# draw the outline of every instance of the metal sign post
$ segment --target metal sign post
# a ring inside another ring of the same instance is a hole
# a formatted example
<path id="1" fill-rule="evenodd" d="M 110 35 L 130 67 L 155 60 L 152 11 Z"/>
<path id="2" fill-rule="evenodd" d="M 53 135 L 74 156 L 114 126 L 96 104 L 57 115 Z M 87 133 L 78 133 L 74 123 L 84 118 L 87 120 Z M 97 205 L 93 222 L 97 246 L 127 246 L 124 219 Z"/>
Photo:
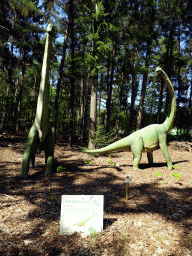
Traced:
<path id="1" fill-rule="evenodd" d="M 126 200 L 129 200 L 129 183 L 131 182 L 131 178 L 130 178 L 127 176 L 125 180 L 126 186 Z"/>

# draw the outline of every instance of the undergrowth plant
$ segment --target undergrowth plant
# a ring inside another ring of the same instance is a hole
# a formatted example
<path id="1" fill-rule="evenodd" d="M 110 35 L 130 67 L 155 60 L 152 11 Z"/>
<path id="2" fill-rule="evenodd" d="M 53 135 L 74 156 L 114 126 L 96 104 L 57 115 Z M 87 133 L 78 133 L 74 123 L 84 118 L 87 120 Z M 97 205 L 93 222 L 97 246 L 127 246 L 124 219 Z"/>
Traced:
<path id="1" fill-rule="evenodd" d="M 90 227 L 89 229 L 91 241 L 89 241 L 90 246 L 92 244 L 92 240 L 96 241 L 98 236 L 98 233 L 94 228 Z"/>
<path id="2" fill-rule="evenodd" d="M 156 175 L 154 176 L 162 177 L 164 175 L 162 173 L 158 172 L 154 174 Z M 168 183 L 168 180 L 166 180 L 162 181 L 166 184 Z"/>
<path id="3" fill-rule="evenodd" d="M 85 164 L 93 164 L 93 162 L 91 161 L 84 161 Z"/>
<path id="4" fill-rule="evenodd" d="M 175 171 L 172 175 L 169 176 L 176 178 L 178 181 L 180 178 L 180 174 L 178 172 L 178 175 Z"/>
<path id="5" fill-rule="evenodd" d="M 98 123 L 96 132 L 93 133 L 93 136 L 92 141 L 95 145 L 95 148 L 99 148 L 104 147 L 112 143 L 113 142 L 114 142 L 113 134 L 111 133 L 109 133 L 105 134 L 105 131 L 104 124 L 101 124 L 101 121 L 100 118 Z"/>
<path id="6" fill-rule="evenodd" d="M 66 167 L 60 166 L 58 167 L 57 168 L 57 172 L 56 170 L 57 174 L 59 172 L 63 172 L 67 173 L 67 171 L 68 171 Z"/>
<path id="7" fill-rule="evenodd" d="M 53 196 L 50 196 L 49 199 L 49 201 L 55 201 L 57 199 Z"/>
<path id="8" fill-rule="evenodd" d="M 162 176 L 164 175 L 159 172 L 158 172 L 154 174 L 156 175 L 155 176 L 163 177 Z"/>
<path id="9" fill-rule="evenodd" d="M 113 159 L 107 159 L 107 162 L 112 165 L 116 165 L 116 163 L 111 160 Z"/>
<path id="10" fill-rule="evenodd" d="M 113 159 L 107 159 L 107 162 L 112 165 L 118 167 L 120 166 L 111 160 Z"/>

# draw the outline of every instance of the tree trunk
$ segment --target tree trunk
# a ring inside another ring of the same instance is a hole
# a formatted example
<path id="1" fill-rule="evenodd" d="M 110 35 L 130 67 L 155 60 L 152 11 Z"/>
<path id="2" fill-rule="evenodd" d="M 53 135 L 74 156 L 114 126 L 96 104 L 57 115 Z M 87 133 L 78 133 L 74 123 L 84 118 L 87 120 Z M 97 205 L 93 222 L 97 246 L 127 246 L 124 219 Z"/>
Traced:
<path id="1" fill-rule="evenodd" d="M 12 131 L 16 132 L 15 131 L 16 124 L 17 112 L 17 105 L 18 95 L 17 97 L 18 93 L 18 89 L 20 88 L 18 88 L 20 83 L 19 80 L 19 73 L 18 76 L 16 83 L 15 82 L 16 86 L 14 88 L 15 91 L 14 92 L 13 108 L 13 112 L 12 127 Z"/>
<path id="2" fill-rule="evenodd" d="M 151 46 L 152 45 L 148 44 L 146 57 L 145 68 L 147 68 L 147 72 L 144 73 L 143 78 L 141 94 L 140 99 L 140 104 L 138 114 L 137 121 L 137 125 L 136 130 L 139 130 L 141 126 L 142 117 L 144 102 L 146 89 L 148 76 L 149 63 L 150 55 L 151 50 L 150 49 Z"/>
<path id="3" fill-rule="evenodd" d="M 100 119 L 101 105 L 101 100 L 102 94 L 101 96 L 102 92 L 103 80 L 103 74 L 101 74 L 101 79 L 99 88 L 99 92 L 98 107 L 98 122 Z"/>
<path id="4" fill-rule="evenodd" d="M 181 86 L 181 82 L 180 67 L 181 69 L 180 62 L 180 25 L 179 27 L 179 33 L 178 38 L 179 36 L 178 40 L 179 48 L 179 56 L 178 71 L 178 89 L 177 104 L 177 141 L 179 141 L 179 137 L 180 121 L 180 111 L 179 107 L 180 103 L 180 100 L 181 88 L 182 90 Z"/>
<path id="5" fill-rule="evenodd" d="M 115 127 L 115 136 L 117 140 L 118 137 L 119 124 L 120 118 L 121 107 L 122 97 L 123 88 L 124 80 L 124 70 L 125 66 L 123 61 L 123 70 L 121 75 L 121 79 L 120 90 L 119 96 L 118 109 L 116 122 Z"/>
<path id="6" fill-rule="evenodd" d="M 95 146 L 92 141 L 93 135 L 96 129 L 96 118 L 97 102 L 97 76 L 93 76 L 91 87 L 91 93 L 90 110 L 90 120 L 89 135 L 89 139 L 88 148 L 90 149 L 94 149 L 95 147 Z"/>
<path id="7" fill-rule="evenodd" d="M 56 140 L 56 134 L 57 122 L 57 118 L 59 106 L 59 96 L 61 87 L 61 83 L 63 74 L 63 71 L 65 60 L 67 46 L 68 36 L 68 28 L 69 24 L 67 24 L 67 28 L 66 28 L 64 40 L 63 47 L 62 57 L 59 69 L 59 77 L 58 79 L 56 92 L 55 99 L 54 111 L 53 124 L 52 130 L 54 139 L 55 142 Z"/>
<path id="8" fill-rule="evenodd" d="M 140 102 L 138 114 L 137 121 L 137 125 L 136 130 L 139 130 L 141 126 L 142 116 L 144 103 L 145 95 L 146 90 L 147 82 L 148 75 L 144 74 L 143 77 L 142 89 L 141 91 Z"/>
<path id="9" fill-rule="evenodd" d="M 106 110 L 104 124 L 105 129 L 105 133 L 106 133 L 107 127 L 107 121 L 108 111 L 109 105 L 108 107 L 109 101 L 108 97 L 109 98 L 110 85 L 109 80 L 110 64 L 110 50 L 108 53 L 107 70 L 106 83 L 107 83 L 106 98 Z"/>
<path id="10" fill-rule="evenodd" d="M 98 74 L 96 66 L 96 62 L 95 64 L 94 62 L 93 69 L 95 73 L 92 77 L 91 93 L 90 110 L 90 120 L 89 133 L 89 137 L 88 148 L 93 149 L 95 148 L 95 144 L 93 144 L 92 140 L 94 131 L 95 133 L 96 127 L 96 122 L 97 102 L 97 96 L 98 78 Z M 95 59 L 96 54 L 95 38 L 92 43 L 93 43 L 93 58 Z M 94 31 L 92 32 L 96 33 L 97 29 L 97 21 L 95 17 L 94 20 L 94 25 L 93 23 Z M 98 10 L 98 6 L 96 2 L 95 4 L 95 12 L 96 14 Z"/>
<path id="11" fill-rule="evenodd" d="M 131 101 L 130 114 L 129 129 L 129 134 L 131 134 L 133 129 L 134 113 L 134 109 L 135 101 L 137 93 L 138 84 L 137 82 L 136 75 L 133 71 L 132 76 L 132 92 Z"/>
<path id="12" fill-rule="evenodd" d="M 81 109 L 80 126 L 80 134 L 82 137 L 83 139 L 83 128 L 85 113 L 85 107 L 87 99 L 86 96 L 87 98 L 87 87 L 85 88 L 84 70 L 83 64 L 81 67 Z M 82 43 L 80 47 L 82 53 L 84 53 L 85 49 Z M 83 62 L 84 60 L 84 55 L 83 57 Z"/>
<path id="13" fill-rule="evenodd" d="M 191 82 L 191 88 L 189 102 L 189 112 L 191 116 L 192 113 L 192 79 Z M 191 66 L 191 74 L 192 72 L 192 64 Z"/>
<path id="14" fill-rule="evenodd" d="M 3 112 L 1 121 L 0 126 L 0 133 L 2 134 L 3 133 L 4 125 L 5 118 L 7 110 L 8 101 L 9 93 L 10 86 L 8 83 L 5 97 L 5 101 L 3 107 Z"/>
<path id="15" fill-rule="evenodd" d="M 110 125 L 110 119 L 111 101 L 112 89 L 114 73 L 115 59 L 116 52 L 116 48 L 117 47 L 113 46 L 113 53 L 112 58 L 111 73 L 110 82 L 108 87 L 106 101 L 106 108 L 105 125 L 105 132 L 106 134 L 109 133 Z"/>
<path id="16" fill-rule="evenodd" d="M 89 97 L 88 98 L 89 91 L 89 87 L 90 85 L 89 78 L 90 80 L 89 75 L 88 73 L 87 82 L 85 96 L 85 106 L 83 120 L 83 137 L 82 141 L 85 143 L 86 142 L 87 132 L 87 120 L 88 112 L 87 114 L 88 110 L 89 100 L 88 101 Z"/>
<path id="17" fill-rule="evenodd" d="M 73 132 L 74 107 L 74 13 L 73 0 L 71 0 L 69 1 L 70 5 L 69 7 L 70 13 L 70 19 L 69 19 L 71 39 L 71 47 L 70 45 L 71 51 L 71 70 L 70 87 L 70 101 L 69 105 L 70 109 L 70 125 L 69 140 L 69 144 L 70 148 L 72 146 Z"/>
<path id="18" fill-rule="evenodd" d="M 17 100 L 18 105 L 17 106 L 17 115 L 16 122 L 15 131 L 17 134 L 19 130 L 20 120 L 19 122 L 21 111 L 21 105 L 23 92 L 24 84 L 24 79 L 26 67 L 25 54 L 24 55 L 22 69 L 22 73 L 20 86 L 19 93 Z"/>
<path id="19" fill-rule="evenodd" d="M 80 121 L 80 131 L 82 131 L 83 125 L 84 114 L 84 110 L 85 106 L 84 108 L 85 103 L 84 100 L 85 102 L 84 98 L 85 94 L 84 96 L 84 83 L 83 70 L 81 70 L 81 112 L 80 116 L 81 114 Z"/>
<path id="20" fill-rule="evenodd" d="M 9 94 L 10 86 L 13 87 L 12 77 L 13 69 L 13 44 L 12 40 L 13 42 L 13 38 L 11 35 L 11 50 L 9 62 L 8 68 L 8 72 L 7 87 L 5 99 L 5 102 L 3 108 L 3 112 L 0 124 L 0 134 L 2 134 L 3 133 L 5 118 L 7 110 L 8 104 Z M 12 28 L 14 25 L 14 20 L 12 16 Z"/>

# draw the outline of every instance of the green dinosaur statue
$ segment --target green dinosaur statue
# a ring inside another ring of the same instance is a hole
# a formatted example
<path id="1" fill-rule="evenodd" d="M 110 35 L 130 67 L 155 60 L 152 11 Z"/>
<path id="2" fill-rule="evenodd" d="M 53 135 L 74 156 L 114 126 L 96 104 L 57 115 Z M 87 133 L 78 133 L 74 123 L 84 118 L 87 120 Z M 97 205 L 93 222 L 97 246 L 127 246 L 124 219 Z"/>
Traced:
<path id="1" fill-rule="evenodd" d="M 52 41 L 54 33 L 54 28 L 52 24 L 47 25 L 47 33 L 45 47 L 44 55 L 41 74 L 41 79 L 38 98 L 37 105 L 35 120 L 30 130 L 27 141 L 25 151 L 23 156 L 21 173 L 20 177 L 26 178 L 28 176 L 29 166 L 31 164 L 34 168 L 35 155 L 37 148 L 45 151 L 46 174 L 52 173 L 52 168 L 54 153 L 54 143 L 52 131 L 49 122 L 48 113 L 49 85 L 49 78 L 50 60 L 52 45 Z"/>
<path id="2" fill-rule="evenodd" d="M 159 66 L 156 70 L 156 73 L 161 75 L 164 79 L 168 87 L 169 93 L 168 116 L 163 124 L 153 124 L 146 127 L 140 130 L 134 132 L 128 136 L 103 148 L 94 150 L 84 149 L 81 151 L 88 153 L 100 153 L 116 151 L 128 151 L 128 152 L 132 151 L 133 157 L 133 170 L 139 170 L 139 163 L 142 156 L 142 152 L 147 152 L 147 155 L 150 166 L 153 164 L 153 150 L 157 149 L 158 145 L 159 145 L 162 151 L 167 163 L 168 169 L 173 169 L 172 161 L 170 157 L 166 143 L 166 138 L 169 131 L 170 131 L 174 121 L 176 110 L 176 103 L 174 91 L 172 84 L 167 75 Z"/>

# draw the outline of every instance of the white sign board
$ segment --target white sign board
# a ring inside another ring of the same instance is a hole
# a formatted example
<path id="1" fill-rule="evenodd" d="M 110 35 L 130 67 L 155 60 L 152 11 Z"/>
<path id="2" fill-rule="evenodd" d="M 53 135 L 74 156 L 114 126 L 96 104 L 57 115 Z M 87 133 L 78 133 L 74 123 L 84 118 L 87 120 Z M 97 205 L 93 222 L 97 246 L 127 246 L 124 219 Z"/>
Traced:
<path id="1" fill-rule="evenodd" d="M 67 234 L 71 234 L 76 231 L 77 232 L 82 232 L 88 235 L 94 232 L 101 232 L 103 229 L 103 215 L 104 195 L 62 195 L 61 206 L 60 232 L 61 235 Z"/>
<path id="2" fill-rule="evenodd" d="M 131 182 L 131 178 L 126 178 L 125 183 L 130 183 Z"/>

